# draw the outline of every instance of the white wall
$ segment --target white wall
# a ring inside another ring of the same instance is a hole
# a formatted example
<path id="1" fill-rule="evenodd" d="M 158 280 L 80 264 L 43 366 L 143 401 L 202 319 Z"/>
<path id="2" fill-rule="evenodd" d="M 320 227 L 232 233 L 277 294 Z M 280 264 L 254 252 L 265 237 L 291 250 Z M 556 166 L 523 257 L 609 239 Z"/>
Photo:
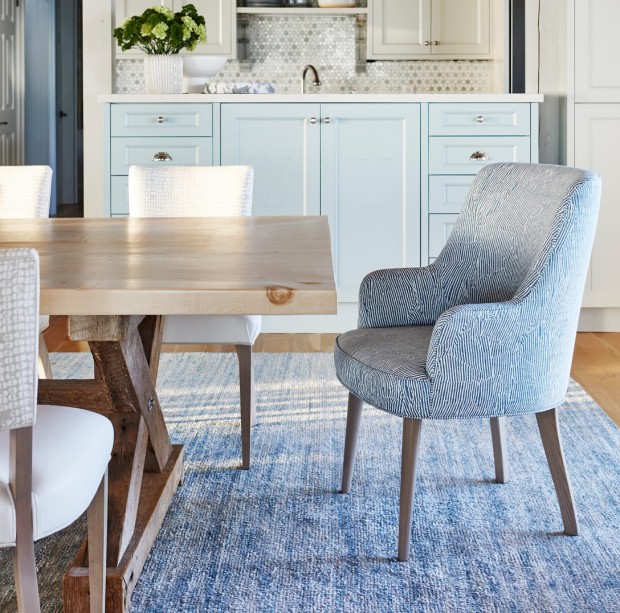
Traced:
<path id="1" fill-rule="evenodd" d="M 98 100 L 99 95 L 113 92 L 113 71 L 114 59 L 112 50 L 114 14 L 114 2 L 83 0 L 83 110 L 84 132 L 84 215 L 88 217 L 103 216 L 104 206 L 104 132 L 103 109 Z"/>

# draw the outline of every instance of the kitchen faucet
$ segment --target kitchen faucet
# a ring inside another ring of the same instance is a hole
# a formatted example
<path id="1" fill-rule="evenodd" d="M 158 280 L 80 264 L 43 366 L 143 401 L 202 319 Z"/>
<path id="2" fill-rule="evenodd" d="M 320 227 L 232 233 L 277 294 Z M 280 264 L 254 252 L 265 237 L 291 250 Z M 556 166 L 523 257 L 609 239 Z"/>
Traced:
<path id="1" fill-rule="evenodd" d="M 318 73 L 316 69 L 313 65 L 306 65 L 303 70 L 302 74 L 301 83 L 301 93 L 304 94 L 305 92 L 305 81 L 306 75 L 309 70 L 313 72 L 314 78 L 313 85 L 316 87 L 320 86 L 321 84 Z"/>

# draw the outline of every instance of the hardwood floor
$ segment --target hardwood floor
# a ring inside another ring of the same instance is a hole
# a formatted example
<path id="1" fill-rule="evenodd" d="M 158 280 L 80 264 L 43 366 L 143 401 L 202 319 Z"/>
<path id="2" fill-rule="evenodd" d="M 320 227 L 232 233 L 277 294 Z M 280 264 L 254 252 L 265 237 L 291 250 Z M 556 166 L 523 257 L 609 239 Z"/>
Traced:
<path id="1" fill-rule="evenodd" d="M 576 342 L 571 374 L 586 390 L 619 426 L 620 424 L 620 333 L 578 333 Z M 255 343 L 254 350 L 261 352 L 331 352 L 336 334 L 261 334 Z M 50 327 L 44 332 L 49 351 L 88 351 L 87 343 L 66 341 L 66 318 L 58 317 L 51 319 Z M 194 351 L 234 351 L 233 346 L 199 345 L 165 345 L 162 351 L 171 352 Z"/>
<path id="2" fill-rule="evenodd" d="M 617 424 L 620 425 L 620 333 L 606 333 L 592 332 L 590 333 L 578 333 L 573 359 L 571 374 L 586 390 Z"/>

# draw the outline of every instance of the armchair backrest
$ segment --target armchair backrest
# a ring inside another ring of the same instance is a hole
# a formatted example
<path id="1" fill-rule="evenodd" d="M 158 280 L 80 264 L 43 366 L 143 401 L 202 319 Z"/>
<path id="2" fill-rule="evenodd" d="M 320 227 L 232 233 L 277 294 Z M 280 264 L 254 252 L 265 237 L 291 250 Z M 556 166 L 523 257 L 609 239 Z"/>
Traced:
<path id="1" fill-rule="evenodd" d="M 0 166 L 0 218 L 49 218 L 50 199 L 52 179 L 52 169 L 48 166 L 28 165 L 30 166 Z"/>
<path id="2" fill-rule="evenodd" d="M 513 408 L 502 407 L 505 411 L 549 408 L 562 401 L 567 387 L 582 298 L 594 237 L 600 199 L 600 177 L 590 171 L 558 166 L 526 164 L 496 164 L 485 167 L 475 180 L 462 213 L 444 249 L 433 265 L 440 276 L 445 293 L 446 307 L 475 303 L 506 302 L 516 308 L 515 312 L 503 318 L 498 311 L 494 325 L 489 314 L 484 326 L 480 323 L 478 335 L 495 329 L 494 338 L 474 341 L 496 347 L 481 355 L 480 360 L 492 363 L 495 352 L 512 356 L 514 373 L 508 370 L 493 378 L 494 389 L 502 389 L 505 403 Z M 517 395 L 520 402 L 511 404 L 508 390 Z M 527 391 L 516 381 L 527 381 Z M 498 393 L 487 395 L 497 399 Z"/>
<path id="3" fill-rule="evenodd" d="M 193 217 L 216 216 L 246 216 L 251 214 L 253 182 L 253 169 L 249 166 L 223 166 L 215 167 L 183 166 L 142 166 L 136 165 L 129 168 L 129 216 L 142 217 Z"/>
<path id="4" fill-rule="evenodd" d="M 567 276 L 580 301 L 594 236 L 600 197 L 600 178 L 593 172 L 562 166 L 531 164 L 506 163 L 488 165 L 480 171 L 473 184 L 455 227 L 442 251 L 433 265 L 442 279 L 446 301 L 445 308 L 459 304 L 495 302 L 523 298 L 539 283 L 559 275 L 550 273 L 553 268 Z"/>
<path id="5" fill-rule="evenodd" d="M 33 425 L 36 415 L 38 380 L 37 362 L 39 331 L 38 317 L 39 311 L 39 258 L 35 249 L 12 248 L 0 250 L 0 431 Z"/>

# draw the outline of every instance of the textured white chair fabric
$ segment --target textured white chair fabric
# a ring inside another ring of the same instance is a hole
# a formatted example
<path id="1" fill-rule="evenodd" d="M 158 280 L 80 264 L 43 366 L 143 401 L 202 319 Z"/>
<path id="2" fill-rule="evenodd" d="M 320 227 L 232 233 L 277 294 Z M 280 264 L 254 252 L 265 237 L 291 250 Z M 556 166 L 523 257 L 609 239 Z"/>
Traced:
<path id="1" fill-rule="evenodd" d="M 49 218 L 50 199 L 52 179 L 52 169 L 48 166 L 0 166 L 0 218 Z"/>
<path id="2" fill-rule="evenodd" d="M 48 166 L 29 165 L 27 166 L 0 166 L 0 218 L 49 218 L 50 201 L 52 180 L 52 169 Z M 41 336 L 40 341 L 40 349 L 39 372 L 42 377 L 51 378 L 51 369 L 44 340 Z M 49 325 L 49 316 L 43 314 L 39 319 L 39 329 L 42 333 Z"/>
<path id="3" fill-rule="evenodd" d="M 39 282 L 39 259 L 35 249 L 7 249 L 0 252 L 0 547 L 15 547 L 14 562 L 18 605 L 20 613 L 32 613 L 40 610 L 34 553 L 34 540 L 47 536 L 67 526 L 88 509 L 88 524 L 91 611 L 104 611 L 105 591 L 107 500 L 107 468 L 113 445 L 113 427 L 108 419 L 95 413 L 79 409 L 36 404 L 38 386 L 37 365 Z"/>
<path id="4" fill-rule="evenodd" d="M 251 214 L 253 182 L 253 169 L 248 166 L 196 167 L 173 166 L 131 166 L 129 170 L 129 216 L 142 217 L 197 217 L 220 216 L 246 216 Z M 250 430 L 254 419 L 255 405 L 251 356 L 251 348 L 260 332 L 262 318 L 258 316 L 238 315 L 181 315 L 166 317 L 163 335 L 163 343 L 192 344 L 234 344 L 239 358 L 242 435 L 242 465 L 245 470 L 250 468 Z"/>

